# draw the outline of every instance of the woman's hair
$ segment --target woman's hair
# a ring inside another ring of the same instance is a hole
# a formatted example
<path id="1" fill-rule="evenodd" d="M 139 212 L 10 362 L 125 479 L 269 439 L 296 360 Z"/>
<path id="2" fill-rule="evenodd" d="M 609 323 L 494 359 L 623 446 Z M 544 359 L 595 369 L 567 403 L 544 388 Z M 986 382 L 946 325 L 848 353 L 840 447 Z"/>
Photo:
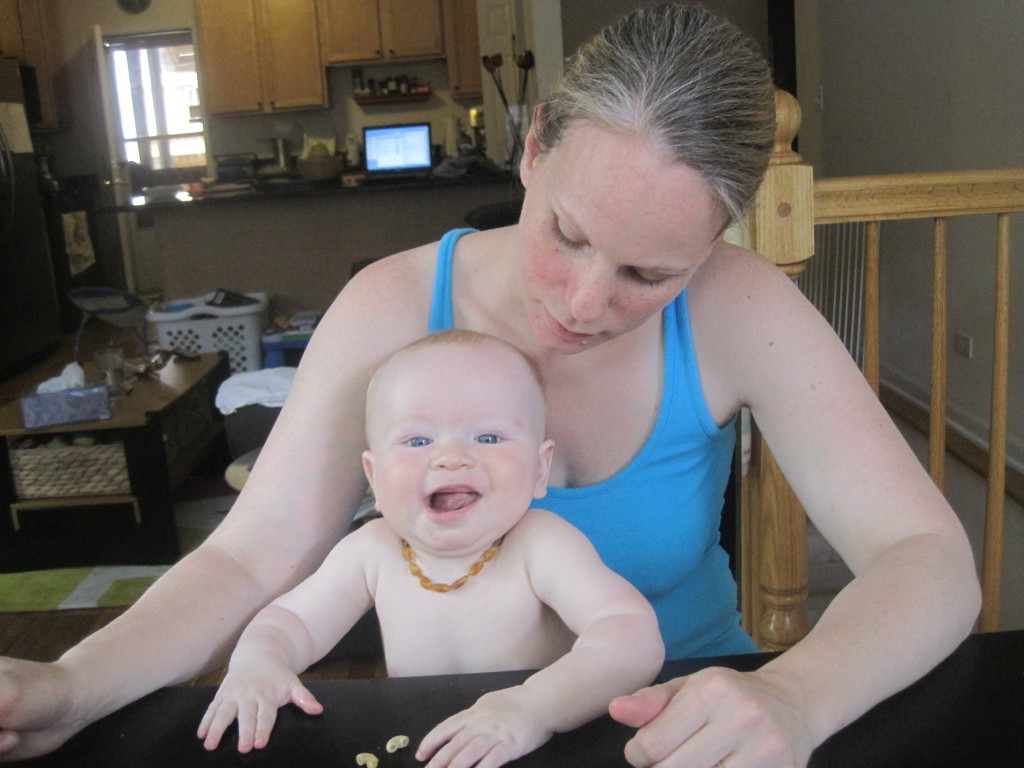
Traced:
<path id="1" fill-rule="evenodd" d="M 732 24 L 697 6 L 665 5 L 635 11 L 606 28 L 580 47 L 557 86 L 538 108 L 534 128 L 542 152 L 556 147 L 573 121 L 592 121 L 652 139 L 673 159 L 695 168 L 708 182 L 733 221 L 741 218 L 757 191 L 771 155 L 775 125 L 774 90 L 768 66 L 756 43 Z"/>

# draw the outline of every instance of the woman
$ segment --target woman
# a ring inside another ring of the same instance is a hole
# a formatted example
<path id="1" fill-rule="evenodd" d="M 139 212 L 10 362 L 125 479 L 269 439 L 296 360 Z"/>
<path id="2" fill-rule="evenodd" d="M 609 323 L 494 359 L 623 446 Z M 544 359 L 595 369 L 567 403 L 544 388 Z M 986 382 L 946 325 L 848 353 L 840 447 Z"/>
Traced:
<path id="1" fill-rule="evenodd" d="M 160 686 L 187 679 L 223 661 L 242 627 L 262 605 L 312 572 L 344 531 L 365 489 L 361 469 L 364 392 L 369 374 L 387 355 L 429 330 L 450 325 L 489 333 L 511 342 L 537 361 L 546 381 L 555 454 L 548 495 L 539 502 L 583 528 L 606 561 L 643 591 L 657 610 L 669 658 L 753 648 L 737 627 L 734 590 L 715 537 L 731 447 L 731 421 L 740 407 L 748 404 L 807 512 L 856 574 L 805 640 L 755 673 L 709 670 L 613 701 L 612 716 L 639 729 L 626 754 L 633 766 L 804 765 L 815 745 L 879 701 L 918 678 L 954 649 L 969 631 L 980 602 L 972 558 L 962 527 L 891 423 L 832 331 L 780 272 L 755 254 L 722 242 L 723 229 L 748 206 L 767 164 L 773 131 L 772 92 L 766 66 L 754 46 L 731 26 L 700 10 L 672 6 L 637 12 L 605 31 L 579 52 L 561 86 L 538 108 L 520 164 L 526 198 L 518 226 L 454 237 L 382 260 L 354 278 L 331 307 L 307 351 L 288 402 L 236 507 L 203 547 L 180 563 L 122 618 L 48 666 L 9 661 L 0 680 L 0 749 L 23 755 L 53 748 L 83 725 Z"/>

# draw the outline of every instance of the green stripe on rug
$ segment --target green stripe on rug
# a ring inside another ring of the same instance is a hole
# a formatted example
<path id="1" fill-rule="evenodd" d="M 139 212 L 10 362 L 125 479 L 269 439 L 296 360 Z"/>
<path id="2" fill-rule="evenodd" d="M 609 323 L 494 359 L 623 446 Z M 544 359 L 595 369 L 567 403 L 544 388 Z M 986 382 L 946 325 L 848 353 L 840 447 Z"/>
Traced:
<path id="1" fill-rule="evenodd" d="M 4 612 L 57 610 L 65 598 L 71 595 L 82 581 L 94 569 L 87 567 L 6 574 L 0 574 L 0 611 Z"/>
<path id="2" fill-rule="evenodd" d="M 132 604 L 171 566 L 149 566 L 116 565 L 112 566 L 83 567 L 0 574 L 0 613 L 46 611 L 103 607 L 124 607 Z M 183 555 L 193 551 L 218 524 L 237 496 L 232 495 L 186 501 L 175 505 L 179 541 Z"/>

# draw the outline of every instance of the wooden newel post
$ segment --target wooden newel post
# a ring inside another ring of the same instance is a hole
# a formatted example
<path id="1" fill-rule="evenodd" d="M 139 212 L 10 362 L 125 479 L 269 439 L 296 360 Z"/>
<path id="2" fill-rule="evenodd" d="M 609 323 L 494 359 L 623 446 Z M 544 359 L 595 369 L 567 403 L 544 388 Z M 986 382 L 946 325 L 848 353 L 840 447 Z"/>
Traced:
<path id="1" fill-rule="evenodd" d="M 744 609 L 744 623 L 760 647 L 769 650 L 784 650 L 799 641 L 808 631 L 804 608 L 808 593 L 806 516 L 754 422 L 751 426 L 751 460 L 742 491 L 741 531 L 742 549 L 741 601 Z M 749 221 L 752 247 L 795 279 L 801 274 L 814 251 L 813 212 L 813 171 L 791 147 L 800 125 L 800 106 L 790 94 L 776 90 L 776 140 L 774 153 Z"/>

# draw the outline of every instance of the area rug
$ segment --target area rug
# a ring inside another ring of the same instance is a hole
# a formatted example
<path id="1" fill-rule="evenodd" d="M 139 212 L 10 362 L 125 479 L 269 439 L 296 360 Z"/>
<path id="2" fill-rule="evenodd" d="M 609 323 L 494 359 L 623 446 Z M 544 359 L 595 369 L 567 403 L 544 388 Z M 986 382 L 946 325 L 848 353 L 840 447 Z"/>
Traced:
<path id="1" fill-rule="evenodd" d="M 4 574 L 0 574 L 0 612 L 44 611 L 129 606 L 171 566 L 143 566 L 119 565 L 60 569 Z M 175 514 L 182 554 L 193 551 L 219 523 L 234 502 L 236 495 L 226 494 L 176 501 Z"/>

